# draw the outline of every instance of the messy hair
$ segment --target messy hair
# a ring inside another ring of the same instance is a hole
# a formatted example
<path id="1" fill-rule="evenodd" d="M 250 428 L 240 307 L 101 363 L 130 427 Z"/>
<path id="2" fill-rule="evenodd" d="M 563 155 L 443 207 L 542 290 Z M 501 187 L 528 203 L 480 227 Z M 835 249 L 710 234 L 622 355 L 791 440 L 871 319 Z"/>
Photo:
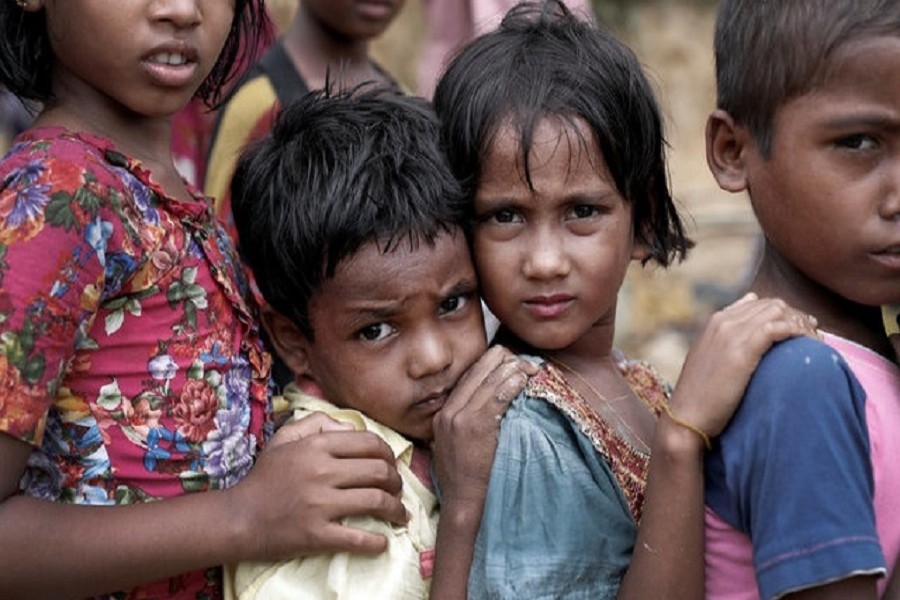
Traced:
<path id="1" fill-rule="evenodd" d="M 266 302 L 293 322 L 310 341 L 314 337 L 308 314 L 309 300 L 327 278 L 331 278 L 340 262 L 352 256 L 364 245 L 374 241 L 386 253 L 404 243 L 413 248 L 422 243 L 433 244 L 438 235 L 453 232 L 465 219 L 465 204 L 461 188 L 451 172 L 441 147 L 438 120 L 427 101 L 389 90 L 369 89 L 337 92 L 318 91 L 305 95 L 284 109 L 268 137 L 245 152 L 238 163 L 231 186 L 233 218 L 238 231 L 240 255 L 250 267 Z"/>

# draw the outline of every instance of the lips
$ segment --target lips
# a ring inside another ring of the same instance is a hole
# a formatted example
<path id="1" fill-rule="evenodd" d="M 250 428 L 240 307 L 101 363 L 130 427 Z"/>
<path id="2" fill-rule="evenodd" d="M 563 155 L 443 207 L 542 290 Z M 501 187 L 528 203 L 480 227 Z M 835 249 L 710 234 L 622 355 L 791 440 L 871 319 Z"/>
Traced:
<path id="1" fill-rule="evenodd" d="M 357 2 L 357 8 L 361 16 L 373 20 L 382 20 L 390 18 L 397 11 L 397 3 L 393 0 L 361 0 Z"/>
<path id="2" fill-rule="evenodd" d="M 160 45 L 147 52 L 141 59 L 142 64 L 150 76 L 157 84 L 167 87 L 181 87 L 193 83 L 198 65 L 198 54 L 197 49 L 185 43 L 175 42 Z"/>
<path id="3" fill-rule="evenodd" d="M 441 409 L 446 402 L 449 394 L 450 393 L 446 390 L 440 392 L 434 393 L 427 396 L 413 405 L 413 409 L 424 411 L 428 413 L 435 413 Z"/>
<path id="4" fill-rule="evenodd" d="M 532 297 L 524 301 L 523 304 L 527 311 L 539 319 L 550 319 L 558 317 L 565 313 L 574 303 L 575 297 L 568 294 L 552 294 Z"/>

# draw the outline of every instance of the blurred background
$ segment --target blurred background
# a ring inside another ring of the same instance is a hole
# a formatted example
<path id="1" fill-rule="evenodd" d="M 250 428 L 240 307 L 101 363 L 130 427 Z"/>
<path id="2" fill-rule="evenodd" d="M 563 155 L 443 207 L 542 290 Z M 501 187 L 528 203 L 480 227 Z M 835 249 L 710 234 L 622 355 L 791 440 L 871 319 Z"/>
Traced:
<path id="1" fill-rule="evenodd" d="M 705 160 L 704 131 L 706 117 L 715 104 L 712 45 L 716 0 L 565 0 L 576 9 L 591 11 L 595 18 L 609 25 L 634 49 L 656 86 L 666 119 L 672 188 L 686 218 L 690 235 L 698 244 L 684 263 L 667 269 L 632 267 L 620 301 L 617 345 L 632 357 L 647 359 L 674 383 L 689 345 L 710 314 L 738 296 L 751 272 L 760 236 L 745 196 L 721 193 L 708 171 Z M 384 33 L 371 43 L 372 56 L 409 91 L 429 96 L 433 79 L 440 69 L 442 55 L 453 50 L 453 36 L 464 30 L 471 35 L 496 23 L 500 12 L 511 0 L 406 0 L 401 13 Z M 7 146 L 11 137 L 29 122 L 18 103 L 0 94 L 0 151 Z M 291 22 L 299 0 L 266 0 L 275 23 L 282 28 Z M 452 27 L 453 15 L 468 15 L 469 23 Z"/>

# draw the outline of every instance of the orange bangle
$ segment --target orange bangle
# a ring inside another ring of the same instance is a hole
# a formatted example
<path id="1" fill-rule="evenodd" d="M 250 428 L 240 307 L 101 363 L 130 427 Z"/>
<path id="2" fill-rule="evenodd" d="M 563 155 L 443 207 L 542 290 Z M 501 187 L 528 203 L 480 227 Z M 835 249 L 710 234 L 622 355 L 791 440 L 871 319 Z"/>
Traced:
<path id="1" fill-rule="evenodd" d="M 669 419 L 676 424 L 685 428 L 695 433 L 702 438 L 707 450 L 711 450 L 712 447 L 710 437 L 702 429 L 675 416 L 672 412 L 668 404 L 664 404 L 664 410 Z"/>

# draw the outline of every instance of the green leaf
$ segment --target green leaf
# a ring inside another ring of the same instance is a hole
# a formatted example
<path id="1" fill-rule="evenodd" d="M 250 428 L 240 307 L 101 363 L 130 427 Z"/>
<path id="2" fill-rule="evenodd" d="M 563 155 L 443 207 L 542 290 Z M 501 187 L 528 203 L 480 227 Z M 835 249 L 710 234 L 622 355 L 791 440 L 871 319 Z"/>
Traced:
<path id="1" fill-rule="evenodd" d="M 100 388 L 100 394 L 97 400 L 97 404 L 102 408 L 108 411 L 113 411 L 119 408 L 123 398 L 116 379 L 115 379 L 110 383 L 105 385 Z"/>
<path id="2" fill-rule="evenodd" d="M 184 309 L 186 320 L 190 327 L 196 330 L 197 326 L 196 309 L 195 305 L 191 302 L 184 302 Z"/>
<path id="3" fill-rule="evenodd" d="M 95 195 L 91 189 L 87 187 L 81 187 L 76 191 L 75 200 L 81 207 L 93 217 L 96 217 L 98 211 L 102 203 L 99 197 Z"/>
<path id="4" fill-rule="evenodd" d="M 24 369 L 22 371 L 23 378 L 30 384 L 34 385 L 38 383 L 43 376 L 45 369 L 45 360 L 43 355 L 37 355 L 26 361 Z"/>
<path id="5" fill-rule="evenodd" d="M 198 270 L 197 267 L 187 267 L 182 270 L 182 281 L 187 284 L 194 284 L 196 280 Z"/>
<path id="6" fill-rule="evenodd" d="M 142 313 L 142 306 L 138 300 L 132 298 L 128 300 L 128 301 L 125 307 L 126 309 L 131 315 L 139 317 Z"/>
<path id="7" fill-rule="evenodd" d="M 78 225 L 77 221 L 71 209 L 71 202 L 72 198 L 68 193 L 62 192 L 57 192 L 52 195 L 50 201 L 45 209 L 46 221 L 52 225 L 59 227 L 63 227 L 66 231 L 77 229 Z"/>
<path id="8" fill-rule="evenodd" d="M 124 322 L 124 310 L 120 309 L 108 314 L 105 319 L 105 331 L 107 335 L 111 335 L 115 333 L 120 329 Z"/>

